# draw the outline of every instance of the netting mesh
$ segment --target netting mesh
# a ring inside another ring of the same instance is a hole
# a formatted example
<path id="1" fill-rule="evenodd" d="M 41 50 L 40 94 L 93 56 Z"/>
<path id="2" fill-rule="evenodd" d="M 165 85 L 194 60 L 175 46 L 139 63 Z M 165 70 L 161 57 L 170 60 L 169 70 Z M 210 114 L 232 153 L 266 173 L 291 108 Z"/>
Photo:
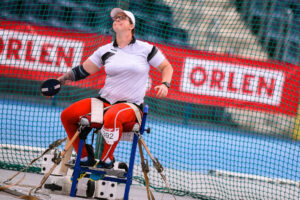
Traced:
<path id="1" fill-rule="evenodd" d="M 300 2 L 296 0 L 275 0 L 271 1 L 251 0 L 203 0 L 199 1 L 173 0 L 150 0 L 144 1 L 130 0 L 3 0 L 0 3 L 0 121 L 0 168 L 17 170 L 26 164 L 53 141 L 66 136 L 60 121 L 60 113 L 71 103 L 87 97 L 96 97 L 99 89 L 104 85 L 105 73 L 103 69 L 84 80 L 66 85 L 52 100 L 42 97 L 39 92 L 41 81 L 58 76 L 84 61 L 100 46 L 113 41 L 112 21 L 109 15 L 112 8 L 119 7 L 132 11 L 136 18 L 135 35 L 137 39 L 144 40 L 156 45 L 166 56 L 174 68 L 174 73 L 168 99 L 156 99 L 153 87 L 161 82 L 160 74 L 151 68 L 145 102 L 150 108 L 147 126 L 151 127 L 151 134 L 144 137 L 153 155 L 158 157 L 165 170 L 169 184 L 177 195 L 187 195 L 201 199 L 299 199 L 300 173 L 300 119 L 299 114 L 300 14 Z M 128 162 L 131 144 L 126 142 L 120 142 L 115 153 L 116 160 Z M 151 187 L 158 191 L 169 192 L 155 170 L 151 167 L 150 178 Z M 134 180 L 144 183 L 138 157 L 134 173 Z M 39 172 L 40 167 L 38 163 L 30 170 Z"/>

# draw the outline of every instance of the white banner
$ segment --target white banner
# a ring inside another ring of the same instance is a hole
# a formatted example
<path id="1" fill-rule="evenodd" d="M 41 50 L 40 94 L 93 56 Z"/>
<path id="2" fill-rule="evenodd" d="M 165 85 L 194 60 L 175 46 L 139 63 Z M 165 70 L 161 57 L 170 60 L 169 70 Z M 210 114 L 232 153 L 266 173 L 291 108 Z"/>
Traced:
<path id="1" fill-rule="evenodd" d="M 0 64 L 12 66 L 18 68 L 34 70 L 53 72 L 66 72 L 71 67 L 80 64 L 82 56 L 83 46 L 83 42 L 78 41 L 64 38 L 60 38 L 51 36 L 42 36 L 34 34 L 27 33 L 8 30 L 0 30 Z"/>
<path id="2" fill-rule="evenodd" d="M 187 58 L 185 61 L 184 70 L 181 81 L 180 90 L 183 92 L 194 94 L 228 98 L 272 105 L 278 105 L 280 104 L 285 78 L 284 72 L 270 69 L 264 69 L 256 67 L 254 68 L 250 66 L 238 65 L 222 62 L 207 60 L 195 59 Z"/>

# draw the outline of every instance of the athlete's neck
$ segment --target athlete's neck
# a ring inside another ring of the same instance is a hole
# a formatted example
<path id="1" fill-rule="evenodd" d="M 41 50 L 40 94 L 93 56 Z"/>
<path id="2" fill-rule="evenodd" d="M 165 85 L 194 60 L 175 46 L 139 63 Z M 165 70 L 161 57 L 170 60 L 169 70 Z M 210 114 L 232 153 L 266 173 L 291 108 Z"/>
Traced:
<path id="1" fill-rule="evenodd" d="M 129 32 L 130 33 L 117 34 L 116 37 L 116 41 L 118 45 L 118 47 L 123 48 L 127 46 L 131 41 L 133 37 L 131 33 Z"/>

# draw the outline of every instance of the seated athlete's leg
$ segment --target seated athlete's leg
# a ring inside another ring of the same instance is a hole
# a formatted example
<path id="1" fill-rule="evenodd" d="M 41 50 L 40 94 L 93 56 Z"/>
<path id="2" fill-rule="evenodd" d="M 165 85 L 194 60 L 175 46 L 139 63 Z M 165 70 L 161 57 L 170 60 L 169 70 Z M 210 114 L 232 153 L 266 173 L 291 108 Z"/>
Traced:
<path id="1" fill-rule="evenodd" d="M 102 161 L 113 160 L 113 153 L 122 135 L 123 129 L 123 124 L 126 123 L 131 122 L 135 122 L 136 118 L 135 113 L 131 107 L 126 104 L 121 103 L 119 104 L 114 105 L 105 112 L 104 117 L 104 124 L 101 130 L 101 132 L 105 139 L 105 143 L 103 153 L 101 159 Z"/>
<path id="2" fill-rule="evenodd" d="M 79 120 L 80 117 L 87 114 L 91 112 L 91 98 L 87 98 L 74 103 L 64 110 L 61 114 L 61 120 L 64 127 L 67 133 L 69 139 L 71 139 L 75 134 L 79 126 L 78 124 Z M 79 143 L 79 138 L 78 138 L 74 141 L 73 146 L 77 153 L 78 149 Z M 86 150 L 85 145 L 83 145 L 82 154 L 81 158 L 85 157 L 88 155 Z"/>

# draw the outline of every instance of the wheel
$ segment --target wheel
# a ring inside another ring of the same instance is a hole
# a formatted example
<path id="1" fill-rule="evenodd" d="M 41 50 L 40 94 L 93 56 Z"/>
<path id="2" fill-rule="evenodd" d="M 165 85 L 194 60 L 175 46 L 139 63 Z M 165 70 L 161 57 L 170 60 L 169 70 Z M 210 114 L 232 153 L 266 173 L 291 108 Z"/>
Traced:
<path id="1" fill-rule="evenodd" d="M 86 195 L 89 199 L 89 197 L 93 197 L 95 190 L 95 182 L 90 180 L 87 182 L 87 186 Z"/>

